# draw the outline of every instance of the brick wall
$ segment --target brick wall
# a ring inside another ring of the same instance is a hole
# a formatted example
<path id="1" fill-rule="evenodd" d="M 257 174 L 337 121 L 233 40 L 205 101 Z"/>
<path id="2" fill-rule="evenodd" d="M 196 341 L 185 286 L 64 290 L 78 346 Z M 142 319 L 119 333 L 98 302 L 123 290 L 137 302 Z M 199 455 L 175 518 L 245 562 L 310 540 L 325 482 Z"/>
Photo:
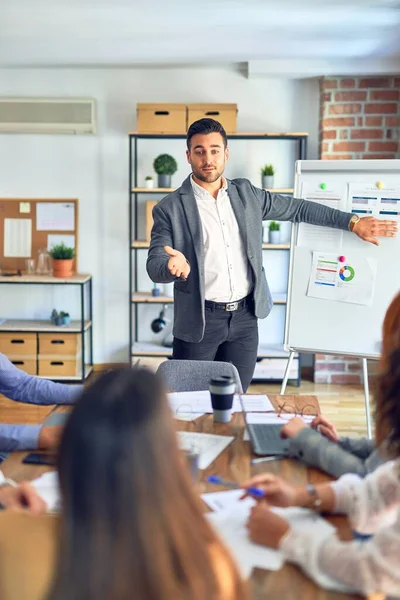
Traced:
<path id="1" fill-rule="evenodd" d="M 400 75 L 392 77 L 330 77 L 320 79 L 320 158 L 330 160 L 365 159 L 385 159 L 400 158 Z M 315 355 L 314 380 L 321 383 L 353 384 L 362 383 L 362 374 L 361 361 L 355 357 Z M 370 363 L 369 372 L 373 371 L 376 363 Z"/>

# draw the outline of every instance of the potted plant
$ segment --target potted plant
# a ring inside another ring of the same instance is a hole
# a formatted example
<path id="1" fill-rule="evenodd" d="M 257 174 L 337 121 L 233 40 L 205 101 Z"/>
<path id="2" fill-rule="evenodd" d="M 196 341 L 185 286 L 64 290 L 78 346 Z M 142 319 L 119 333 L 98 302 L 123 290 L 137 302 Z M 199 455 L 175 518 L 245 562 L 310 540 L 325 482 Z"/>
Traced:
<path id="1" fill-rule="evenodd" d="M 154 181 L 152 177 L 151 176 L 147 176 L 145 179 L 145 186 L 147 189 L 151 189 L 154 188 Z"/>
<path id="2" fill-rule="evenodd" d="M 62 325 L 69 325 L 71 321 L 71 319 L 69 313 L 61 311 L 60 314 L 60 316 L 62 320 Z"/>
<path id="3" fill-rule="evenodd" d="M 269 243 L 272 244 L 279 244 L 280 242 L 280 224 L 274 221 L 271 221 L 269 225 Z"/>
<path id="4" fill-rule="evenodd" d="M 154 169 L 158 176 L 158 188 L 171 188 L 171 177 L 177 170 L 178 166 L 176 160 L 170 155 L 166 154 L 162 154 L 157 157 L 154 161 L 153 165 Z"/>
<path id="5" fill-rule="evenodd" d="M 53 273 L 54 277 L 60 277 L 64 278 L 71 277 L 73 273 L 72 269 L 74 256 L 75 253 L 73 248 L 68 247 L 63 243 L 55 245 L 50 249 L 49 253 L 53 260 Z"/>
<path id="6" fill-rule="evenodd" d="M 272 189 L 274 184 L 274 178 L 275 170 L 272 164 L 266 164 L 261 168 L 262 180 L 262 187 L 265 189 Z"/>

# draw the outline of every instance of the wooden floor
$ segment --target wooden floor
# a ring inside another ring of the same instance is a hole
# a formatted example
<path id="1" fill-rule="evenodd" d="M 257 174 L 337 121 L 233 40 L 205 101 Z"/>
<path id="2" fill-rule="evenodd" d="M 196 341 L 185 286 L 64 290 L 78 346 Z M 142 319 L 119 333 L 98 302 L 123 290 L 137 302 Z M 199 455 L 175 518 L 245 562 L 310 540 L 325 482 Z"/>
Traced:
<path id="1" fill-rule="evenodd" d="M 341 434 L 357 437 L 366 435 L 366 428 L 364 395 L 362 386 L 348 385 L 344 386 L 324 384 L 317 384 L 307 381 L 303 381 L 300 387 L 287 386 L 287 394 L 313 394 L 317 396 L 320 404 L 322 413 L 335 424 Z M 50 413 L 53 408 L 52 406 L 36 406 L 17 403 L 0 396 L 0 423 L 22 423 L 29 424 L 42 422 L 46 415 Z M 280 386 L 276 384 L 256 383 L 249 388 L 249 393 L 279 393 Z"/>

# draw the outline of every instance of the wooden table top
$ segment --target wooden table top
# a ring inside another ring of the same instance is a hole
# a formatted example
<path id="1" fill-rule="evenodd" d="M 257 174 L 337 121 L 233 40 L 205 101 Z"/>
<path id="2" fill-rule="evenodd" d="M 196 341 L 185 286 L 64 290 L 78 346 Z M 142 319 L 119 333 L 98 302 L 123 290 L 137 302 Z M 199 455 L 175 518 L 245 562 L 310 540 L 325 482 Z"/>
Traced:
<path id="1" fill-rule="evenodd" d="M 294 484 L 318 483 L 331 480 L 329 476 L 313 468 L 308 468 L 303 464 L 293 459 L 287 459 L 251 465 L 252 452 L 250 442 L 243 440 L 244 422 L 242 413 L 235 413 L 229 424 L 214 424 L 212 415 L 205 415 L 191 422 L 177 421 L 177 430 L 210 433 L 235 436 L 234 440 L 209 468 L 200 472 L 199 485 L 201 493 L 209 491 L 223 491 L 223 486 L 217 488 L 205 482 L 207 475 L 216 474 L 222 477 L 239 483 L 256 474 L 266 472 L 278 474 Z M 361 597 L 355 595 L 341 594 L 324 590 L 314 583 L 296 567 L 286 563 L 279 571 L 271 571 L 260 569 L 254 569 L 250 579 L 251 593 L 252 600 L 354 600 Z M 23 465 L 21 461 L 27 452 L 15 452 L 0 465 L 3 473 L 17 481 L 31 480 L 52 469 L 44 466 Z M 315 407 L 315 414 L 319 413 L 319 406 L 316 396 L 278 396 L 268 395 L 276 409 L 284 398 L 285 403 L 299 411 L 307 405 L 307 413 L 311 404 Z M 334 516 L 327 519 L 337 528 L 340 539 L 351 540 L 352 535 L 346 518 Z M 57 412 L 70 410 L 66 407 L 59 407 Z"/>

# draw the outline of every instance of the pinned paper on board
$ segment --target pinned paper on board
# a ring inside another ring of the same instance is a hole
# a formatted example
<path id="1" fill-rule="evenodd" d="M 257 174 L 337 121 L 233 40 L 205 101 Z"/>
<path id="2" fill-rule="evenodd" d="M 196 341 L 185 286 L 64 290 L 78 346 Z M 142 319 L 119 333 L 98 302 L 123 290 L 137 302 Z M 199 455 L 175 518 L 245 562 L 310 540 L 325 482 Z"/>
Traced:
<path id="1" fill-rule="evenodd" d="M 338 229 L 323 227 L 306 223 L 300 223 L 298 229 L 297 246 L 310 247 L 314 249 L 319 247 L 330 250 L 341 248 L 343 235 L 342 231 Z M 326 207 L 343 210 L 345 201 L 345 188 L 339 189 L 329 188 L 325 183 L 325 187 L 309 184 L 304 182 L 302 186 L 301 197 L 303 199 L 320 204 Z"/>
<path id="2" fill-rule="evenodd" d="M 349 185 L 348 210 L 361 217 L 373 217 L 386 220 L 392 220 L 400 222 L 400 188 L 390 187 L 392 188 L 377 188 L 377 184 L 365 185 L 354 183 Z"/>
<path id="3" fill-rule="evenodd" d="M 75 208 L 73 203 L 63 202 L 40 202 L 36 204 L 36 227 L 37 231 L 73 231 L 75 228 Z"/>
<path id="4" fill-rule="evenodd" d="M 32 249 L 32 220 L 26 218 L 22 219 L 8 218 L 4 218 L 4 257 L 13 258 L 27 258 L 31 257 Z"/>
<path id="5" fill-rule="evenodd" d="M 340 262 L 338 254 L 313 252 L 312 264 L 308 287 L 307 296 L 321 299 L 365 305 L 372 305 L 377 269 L 377 260 L 369 257 L 362 257 L 348 256 L 345 263 Z"/>

